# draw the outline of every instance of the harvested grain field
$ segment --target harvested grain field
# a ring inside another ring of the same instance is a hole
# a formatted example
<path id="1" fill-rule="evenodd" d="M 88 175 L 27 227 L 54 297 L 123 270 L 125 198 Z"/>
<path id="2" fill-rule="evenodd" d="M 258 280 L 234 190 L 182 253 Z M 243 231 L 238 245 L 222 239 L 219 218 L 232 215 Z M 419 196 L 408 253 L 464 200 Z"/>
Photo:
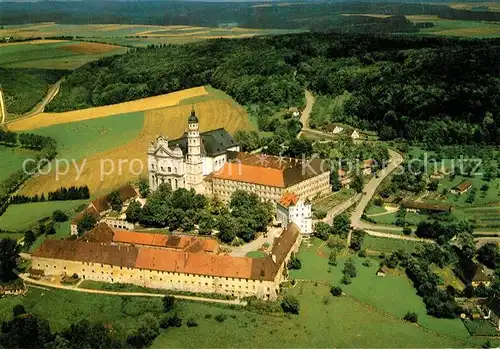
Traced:
<path id="1" fill-rule="evenodd" d="M 62 50 L 68 51 L 76 53 L 89 54 L 96 54 L 108 52 L 119 49 L 122 47 L 114 45 L 97 43 L 86 42 L 78 43 L 61 47 Z"/>
<path id="2" fill-rule="evenodd" d="M 0 44 L 0 47 L 10 46 L 23 45 L 29 44 L 32 45 L 36 45 L 51 44 L 65 42 L 68 40 L 47 39 L 42 39 L 40 40 L 35 40 L 16 42 L 4 43 Z"/>
<path id="3" fill-rule="evenodd" d="M 206 95 L 207 93 L 204 87 L 196 87 L 167 94 L 118 104 L 100 107 L 79 110 L 61 113 L 41 113 L 29 118 L 18 120 L 8 125 L 9 131 L 19 131 L 32 130 L 57 124 L 74 122 L 104 117 L 113 115 L 162 108 L 173 106 L 177 105 L 183 99 Z"/>
<path id="4" fill-rule="evenodd" d="M 58 181 L 55 180 L 55 174 L 40 175 L 30 180 L 22 190 L 23 194 L 47 193 L 62 186 L 81 185 L 88 185 L 93 194 L 100 194 L 118 186 L 137 179 L 140 174 L 145 175 L 147 171 L 147 152 L 148 146 L 160 133 L 172 139 L 180 137 L 187 128 L 187 117 L 191 110 L 191 105 L 180 105 L 174 107 L 150 110 L 145 113 L 144 126 L 138 138 L 123 146 L 90 156 L 78 164 L 84 167 L 79 178 L 74 167 Z M 231 133 L 241 130 L 251 130 L 246 111 L 229 98 L 219 100 L 211 100 L 194 104 L 199 119 L 201 132 L 223 127 Z M 132 161 L 133 167 L 129 168 Z"/>

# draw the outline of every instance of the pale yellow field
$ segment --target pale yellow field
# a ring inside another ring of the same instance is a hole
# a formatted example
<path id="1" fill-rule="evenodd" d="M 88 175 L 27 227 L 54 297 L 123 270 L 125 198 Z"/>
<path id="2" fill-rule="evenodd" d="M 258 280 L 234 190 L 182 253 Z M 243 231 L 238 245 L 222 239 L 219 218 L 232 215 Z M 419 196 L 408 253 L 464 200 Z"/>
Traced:
<path id="1" fill-rule="evenodd" d="M 144 164 L 142 171 L 143 177 L 147 172 L 147 153 L 148 145 L 160 134 L 167 136 L 172 140 L 182 135 L 187 128 L 187 118 L 191 109 L 190 104 L 160 109 L 146 111 L 144 125 L 139 137 L 124 146 L 93 155 L 79 164 L 84 165 L 81 177 L 76 180 L 76 171 L 73 167 L 62 179 L 56 182 L 54 173 L 46 175 L 40 175 L 30 180 L 20 192 L 31 195 L 45 193 L 52 191 L 62 186 L 81 185 L 88 185 L 93 195 L 103 193 L 126 183 L 137 179 L 140 176 L 132 171 L 139 173 L 141 168 L 140 163 Z M 200 121 L 200 131 L 205 131 L 223 127 L 231 133 L 240 130 L 251 130 L 246 111 L 230 99 L 222 99 L 220 100 L 212 100 L 195 104 L 195 109 Z M 102 175 L 101 181 L 101 168 L 105 169 L 104 173 L 110 172 L 114 165 L 114 174 Z M 131 172 L 129 165 L 135 158 L 134 165 Z M 122 164 L 120 173 L 119 169 L 120 159 Z"/>
<path id="2" fill-rule="evenodd" d="M 500 26 L 497 27 L 470 28 L 454 29 L 444 30 L 438 31 L 432 34 L 456 36 L 472 37 L 483 36 L 500 36 Z"/>
<path id="3" fill-rule="evenodd" d="M 38 40 L 28 41 L 18 42 L 4 43 L 0 44 L 0 47 L 6 46 L 25 45 L 27 44 L 34 45 L 50 44 L 55 43 L 66 42 L 66 40 L 45 39 L 44 39 L 40 39 L 42 40 Z"/>
<path id="4" fill-rule="evenodd" d="M 383 18 L 387 18 L 392 16 L 392 15 L 374 14 L 342 14 L 342 16 L 364 16 L 368 17 Z"/>
<path id="5" fill-rule="evenodd" d="M 436 15 L 405 15 L 405 17 L 409 20 L 413 22 L 430 21 L 436 21 L 441 19 Z"/>
<path id="6" fill-rule="evenodd" d="M 168 107 L 177 105 L 182 100 L 188 98 L 206 95 L 207 93 L 204 87 L 196 87 L 167 94 L 113 105 L 92 108 L 60 113 L 41 113 L 29 118 L 18 120 L 8 125 L 8 129 L 12 131 L 24 131 L 59 124 L 98 118 L 125 113 Z"/>

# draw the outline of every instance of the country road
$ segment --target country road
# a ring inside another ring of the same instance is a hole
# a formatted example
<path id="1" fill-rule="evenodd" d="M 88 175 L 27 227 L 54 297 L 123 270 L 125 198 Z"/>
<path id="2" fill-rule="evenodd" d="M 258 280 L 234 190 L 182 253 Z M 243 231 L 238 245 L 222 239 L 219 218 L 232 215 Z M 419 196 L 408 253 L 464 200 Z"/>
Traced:
<path id="1" fill-rule="evenodd" d="M 6 115 L 6 109 L 4 99 L 3 91 L 0 87 L 0 112 L 2 117 L 1 120 L 0 125 L 2 125 L 5 123 Z"/>
<path id="2" fill-rule="evenodd" d="M 305 89 L 306 105 L 306 106 L 302 112 L 300 119 L 300 121 L 302 124 L 302 128 L 298 135 L 297 134 L 297 138 L 300 138 L 303 133 L 304 130 L 311 131 L 309 128 L 309 120 L 315 100 L 314 96 L 313 95 L 310 91 L 306 90 Z M 324 134 L 321 131 L 320 134 Z"/>
<path id="3" fill-rule="evenodd" d="M 20 274 L 19 277 L 29 284 L 32 284 L 44 288 L 60 289 L 78 292 L 109 295 L 125 296 L 148 297 L 164 297 L 165 294 L 156 293 L 128 292 L 109 291 L 103 290 L 78 288 L 74 286 L 67 286 L 30 278 L 27 274 Z M 208 298 L 193 296 L 175 295 L 171 295 L 178 299 L 214 303 L 247 306 L 247 302 L 238 299 L 232 300 Z"/>
<path id="4" fill-rule="evenodd" d="M 27 113 L 22 115 L 22 116 L 9 121 L 6 121 L 5 124 L 8 124 L 12 122 L 32 117 L 44 111 L 44 110 L 48 103 L 50 103 L 53 99 L 59 92 L 61 83 L 62 83 L 62 79 L 50 86 L 48 91 L 46 95 L 41 102 L 36 105 L 32 110 Z"/>

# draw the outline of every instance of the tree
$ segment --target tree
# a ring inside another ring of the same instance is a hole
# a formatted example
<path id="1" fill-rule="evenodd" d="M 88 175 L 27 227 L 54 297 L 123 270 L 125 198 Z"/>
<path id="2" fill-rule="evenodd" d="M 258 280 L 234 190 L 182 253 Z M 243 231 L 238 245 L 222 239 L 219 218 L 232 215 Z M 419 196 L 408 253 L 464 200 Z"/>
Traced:
<path id="1" fill-rule="evenodd" d="M 143 179 L 142 178 L 139 182 L 139 192 L 141 196 L 141 197 L 145 198 L 149 195 L 150 191 L 149 183 L 147 180 Z"/>
<path id="2" fill-rule="evenodd" d="M 26 314 L 26 312 L 24 306 L 22 304 L 18 304 L 13 307 L 13 317 L 16 317 L 20 315 Z"/>
<path id="3" fill-rule="evenodd" d="M 218 236 L 221 241 L 225 243 L 229 243 L 232 242 L 237 235 L 236 233 L 237 225 L 236 219 L 231 216 L 232 215 L 226 214 L 225 214 L 218 219 L 218 224 L 219 232 Z"/>
<path id="4" fill-rule="evenodd" d="M 339 191 L 342 187 L 341 180 L 340 182 L 340 177 L 336 168 L 333 168 L 331 172 L 330 173 L 330 184 L 332 188 L 332 191 Z"/>
<path id="5" fill-rule="evenodd" d="M 418 315 L 414 312 L 410 312 L 410 311 L 406 313 L 404 317 L 404 320 L 409 322 L 416 323 L 418 319 Z"/>
<path id="6" fill-rule="evenodd" d="M 165 312 L 169 312 L 174 309 L 175 303 L 175 297 L 170 295 L 168 295 L 162 298 L 163 306 Z"/>
<path id="7" fill-rule="evenodd" d="M 326 241 L 330 235 L 331 231 L 331 226 L 324 222 L 318 222 L 315 227 L 314 234 L 317 237 L 322 240 Z"/>
<path id="8" fill-rule="evenodd" d="M 18 276 L 13 272 L 17 267 L 17 260 L 19 256 L 19 246 L 16 240 L 9 238 L 2 238 L 0 241 L 0 281 L 7 282 L 16 278 Z"/>
<path id="9" fill-rule="evenodd" d="M 2 334 L 0 337 L 0 344 L 2 347 L 13 348 L 31 348 L 35 349 L 42 348 L 52 341 L 52 335 L 50 331 L 48 320 L 43 319 L 36 315 L 31 314 L 27 314 L 23 316 L 18 316 L 9 321 L 2 324 Z"/>
<path id="10" fill-rule="evenodd" d="M 495 243 L 489 242 L 482 246 L 477 250 L 477 257 L 478 261 L 482 263 L 488 267 L 488 268 L 495 269 L 500 265 L 500 251 L 498 247 Z"/>
<path id="11" fill-rule="evenodd" d="M 25 232 L 24 236 L 24 240 L 23 240 L 25 245 L 27 246 L 31 246 L 36 240 L 36 236 L 34 232 L 31 230 L 29 230 Z"/>
<path id="12" fill-rule="evenodd" d="M 364 239 L 365 234 L 366 233 L 362 230 L 357 229 L 352 232 L 350 248 L 354 251 L 360 251 L 362 247 Z"/>
<path id="13" fill-rule="evenodd" d="M 343 292 L 341 287 L 337 286 L 332 286 L 330 290 L 330 293 L 334 296 L 338 297 L 342 295 L 342 291 Z"/>
<path id="14" fill-rule="evenodd" d="M 136 348 L 141 348 L 148 347 L 152 344 L 154 340 L 159 334 L 160 330 L 160 326 L 158 322 L 155 317 L 151 314 L 147 313 L 143 318 L 140 325 L 127 339 L 128 344 Z"/>
<path id="15" fill-rule="evenodd" d="M 328 264 L 332 266 L 336 266 L 337 264 L 337 255 L 335 251 L 331 251 L 333 252 L 330 252 Z"/>
<path id="16" fill-rule="evenodd" d="M 64 211 L 59 210 L 55 210 L 52 215 L 53 220 L 56 222 L 64 222 L 68 220 L 68 215 L 63 212 Z"/>
<path id="17" fill-rule="evenodd" d="M 77 226 L 77 230 L 79 234 L 82 234 L 87 231 L 92 229 L 96 226 L 97 222 L 96 218 L 88 212 L 84 212 L 80 221 L 78 222 Z"/>
<path id="18" fill-rule="evenodd" d="M 287 265 L 287 268 L 290 269 L 297 270 L 301 269 L 302 264 L 301 263 L 300 259 L 297 258 L 295 254 L 295 253 L 292 252 L 291 257 Z"/>
<path id="19" fill-rule="evenodd" d="M 110 204 L 113 211 L 120 212 L 121 212 L 123 201 L 118 190 L 114 190 L 109 194 L 108 199 Z"/>
<path id="20" fill-rule="evenodd" d="M 344 274 L 345 275 L 352 278 L 356 277 L 357 273 L 357 270 L 352 259 L 353 258 L 348 258 L 345 263 L 344 265 L 344 269 L 342 271 Z"/>
<path id="21" fill-rule="evenodd" d="M 350 220 L 347 214 L 343 213 L 344 214 L 337 215 L 333 220 L 332 231 L 331 229 L 332 234 L 336 234 L 345 237 L 347 236 L 350 228 Z"/>
<path id="22" fill-rule="evenodd" d="M 406 224 L 406 208 L 402 206 L 400 206 L 396 214 L 395 226 L 396 225 L 402 227 L 404 227 Z"/>
<path id="23" fill-rule="evenodd" d="M 406 227 L 403 227 L 403 234 L 408 236 L 409 235 L 413 234 L 412 233 L 412 229 L 408 226 L 404 226 Z"/>
<path id="24" fill-rule="evenodd" d="M 286 313 L 297 314 L 299 314 L 300 310 L 300 305 L 298 299 L 293 296 L 289 295 L 285 295 L 281 303 L 282 310 Z"/>
<path id="25" fill-rule="evenodd" d="M 134 224 L 140 221 L 142 216 L 142 209 L 141 205 L 138 201 L 134 200 L 134 201 L 130 202 L 125 212 L 127 222 L 134 223 Z"/>
<path id="26" fill-rule="evenodd" d="M 435 179 L 434 179 L 430 181 L 428 185 L 428 189 L 429 191 L 433 191 L 433 192 L 437 191 L 439 183 L 439 181 Z"/>
<path id="27" fill-rule="evenodd" d="M 194 230 L 195 226 L 192 218 L 187 215 L 185 215 L 182 219 L 180 226 L 184 232 L 189 232 Z"/>
<path id="28" fill-rule="evenodd" d="M 355 174 L 352 182 L 350 186 L 353 189 L 358 193 L 364 192 L 363 191 L 364 183 L 364 179 L 362 175 L 360 174 Z"/>

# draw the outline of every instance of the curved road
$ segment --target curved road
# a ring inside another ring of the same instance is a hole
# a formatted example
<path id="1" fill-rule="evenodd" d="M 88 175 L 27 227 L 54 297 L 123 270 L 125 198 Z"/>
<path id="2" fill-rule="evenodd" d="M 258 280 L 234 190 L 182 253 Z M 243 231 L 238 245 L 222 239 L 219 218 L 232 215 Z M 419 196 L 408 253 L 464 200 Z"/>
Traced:
<path id="1" fill-rule="evenodd" d="M 395 151 L 389 149 L 390 163 L 383 169 L 364 186 L 362 196 L 351 216 L 351 224 L 354 229 L 361 229 L 366 231 L 368 235 L 405 240 L 428 242 L 434 241 L 402 235 L 385 233 L 374 231 L 372 229 L 381 229 L 389 231 L 395 231 L 400 232 L 402 228 L 396 227 L 371 224 L 361 221 L 361 217 L 367 205 L 372 198 L 376 190 L 383 180 L 403 162 L 403 157 Z M 300 120 L 303 126 L 301 131 L 297 137 L 301 136 L 304 130 L 329 139 L 332 135 L 318 130 L 309 129 L 309 120 L 315 99 L 311 91 L 305 90 L 305 95 L 307 103 L 302 113 Z M 350 246 L 351 236 L 350 231 L 347 241 L 347 246 Z"/>

